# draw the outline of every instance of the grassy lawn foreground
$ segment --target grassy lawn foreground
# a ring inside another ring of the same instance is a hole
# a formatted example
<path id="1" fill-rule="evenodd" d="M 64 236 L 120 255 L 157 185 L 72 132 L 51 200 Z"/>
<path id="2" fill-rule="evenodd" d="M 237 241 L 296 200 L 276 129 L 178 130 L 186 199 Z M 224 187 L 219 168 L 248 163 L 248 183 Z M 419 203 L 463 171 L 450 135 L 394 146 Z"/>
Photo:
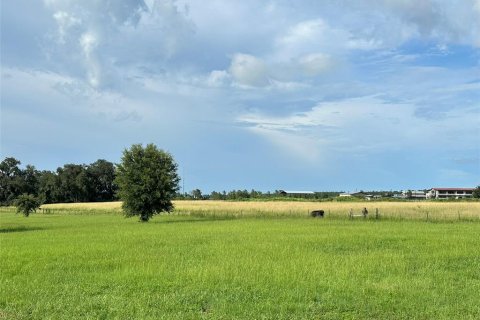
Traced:
<path id="1" fill-rule="evenodd" d="M 455 222 L 433 223 L 418 221 L 359 221 L 299 218 L 219 220 L 177 216 L 156 217 L 150 223 L 142 223 L 113 214 L 83 215 L 36 215 L 26 218 L 3 211 L 0 215 L 0 319 L 71 319 L 80 318 L 103 319 L 293 319 L 351 319 L 355 318 L 382 319 L 480 319 L 480 222 Z"/>

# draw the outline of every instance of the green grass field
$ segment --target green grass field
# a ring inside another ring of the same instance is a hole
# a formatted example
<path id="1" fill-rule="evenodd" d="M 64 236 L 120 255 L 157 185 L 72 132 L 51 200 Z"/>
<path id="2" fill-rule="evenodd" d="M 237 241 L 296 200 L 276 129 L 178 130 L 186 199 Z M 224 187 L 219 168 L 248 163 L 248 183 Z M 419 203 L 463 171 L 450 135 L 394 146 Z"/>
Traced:
<path id="1" fill-rule="evenodd" d="M 428 222 L 415 220 L 380 220 L 316 219 L 301 217 L 223 219 L 183 215 L 159 216 L 147 223 L 139 223 L 137 219 L 125 219 L 116 212 L 100 211 L 83 215 L 77 214 L 34 214 L 28 218 L 9 212 L 0 212 L 0 288 L 0 319 L 480 319 L 480 223 L 473 221 Z"/>

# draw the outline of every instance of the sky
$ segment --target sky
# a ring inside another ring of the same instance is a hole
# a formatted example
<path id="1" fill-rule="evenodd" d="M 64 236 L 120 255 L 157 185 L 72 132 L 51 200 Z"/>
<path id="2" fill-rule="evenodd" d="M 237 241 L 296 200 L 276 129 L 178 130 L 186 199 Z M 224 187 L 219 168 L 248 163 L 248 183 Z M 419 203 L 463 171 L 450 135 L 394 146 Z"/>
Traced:
<path id="1" fill-rule="evenodd" d="M 39 169 L 53 170 L 67 163 L 91 163 L 101 158 L 118 163 L 124 149 L 135 143 L 153 143 L 172 154 L 178 164 L 184 192 L 198 187 L 205 192 L 237 189 L 337 191 L 421 189 L 435 187 L 473 187 L 480 184 L 480 0 L 300 0 L 296 1 L 222 0 L 83 0 L 1 1 L 1 122 L 0 153 L 2 158 L 12 156 Z"/>

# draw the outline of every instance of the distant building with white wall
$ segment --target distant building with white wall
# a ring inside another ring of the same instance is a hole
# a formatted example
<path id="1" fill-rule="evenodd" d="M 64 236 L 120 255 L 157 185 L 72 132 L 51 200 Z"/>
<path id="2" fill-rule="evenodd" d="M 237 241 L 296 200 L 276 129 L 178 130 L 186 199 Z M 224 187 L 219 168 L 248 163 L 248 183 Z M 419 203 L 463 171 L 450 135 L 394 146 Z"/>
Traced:
<path id="1" fill-rule="evenodd" d="M 433 188 L 427 192 L 426 197 L 428 199 L 455 199 L 473 197 L 473 194 L 474 188 Z"/>
<path id="2" fill-rule="evenodd" d="M 402 193 L 401 197 L 407 199 L 426 199 L 426 195 L 425 191 L 421 190 L 403 190 Z"/>

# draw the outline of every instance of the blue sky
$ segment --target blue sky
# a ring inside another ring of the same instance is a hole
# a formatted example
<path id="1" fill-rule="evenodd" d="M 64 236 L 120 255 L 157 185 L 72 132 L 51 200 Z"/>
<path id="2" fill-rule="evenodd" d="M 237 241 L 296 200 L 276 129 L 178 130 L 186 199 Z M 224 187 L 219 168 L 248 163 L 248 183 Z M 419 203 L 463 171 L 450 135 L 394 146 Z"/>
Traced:
<path id="1" fill-rule="evenodd" d="M 1 1 L 1 157 L 13 156 L 38 168 L 53 170 L 66 163 L 90 163 L 100 158 L 118 162 L 123 149 L 134 143 L 153 143 L 172 153 L 179 164 L 187 192 L 198 187 L 204 191 L 238 189 L 363 190 L 382 189 L 392 190 L 452 186 L 477 186 L 480 181 L 480 1 L 414 0 L 273 1 L 101 0 L 51 0 L 37 1 Z"/>

